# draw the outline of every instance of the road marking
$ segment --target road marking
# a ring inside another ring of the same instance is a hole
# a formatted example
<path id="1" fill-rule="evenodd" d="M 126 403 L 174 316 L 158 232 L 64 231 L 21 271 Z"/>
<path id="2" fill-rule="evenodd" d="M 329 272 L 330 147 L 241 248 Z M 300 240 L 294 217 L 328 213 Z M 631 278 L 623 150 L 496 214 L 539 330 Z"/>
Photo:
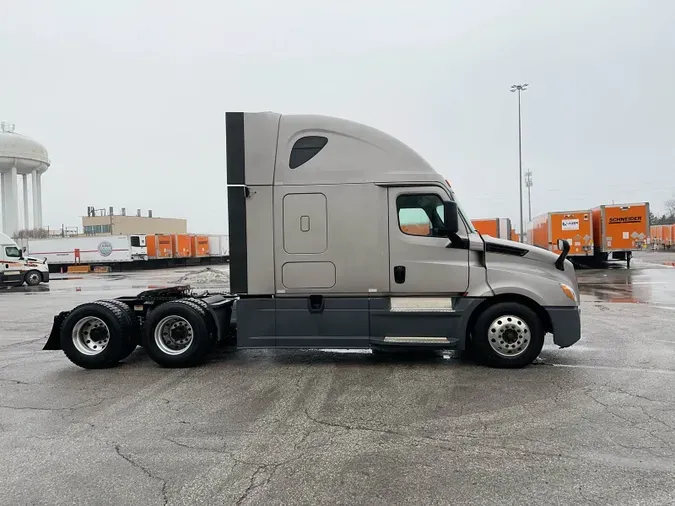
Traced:
<path id="1" fill-rule="evenodd" d="M 575 368 L 584 369 L 595 369 L 616 371 L 631 372 L 643 372 L 660 374 L 671 375 L 675 375 L 675 370 L 654 369 L 638 368 L 623 367 L 601 366 L 586 365 L 568 364 L 549 364 L 555 367 Z"/>
<path id="2" fill-rule="evenodd" d="M 665 284 L 669 284 L 669 282 L 661 281 L 643 281 L 639 282 L 635 281 L 629 284 L 636 285 L 646 285 Z"/>

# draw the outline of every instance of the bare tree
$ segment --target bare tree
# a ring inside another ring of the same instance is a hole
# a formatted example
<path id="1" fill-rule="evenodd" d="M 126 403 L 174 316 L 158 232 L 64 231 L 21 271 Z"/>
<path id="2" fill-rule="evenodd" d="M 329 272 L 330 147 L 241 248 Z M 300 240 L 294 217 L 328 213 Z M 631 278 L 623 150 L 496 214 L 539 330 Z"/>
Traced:
<path id="1" fill-rule="evenodd" d="M 666 200 L 665 205 L 667 211 L 670 216 L 675 216 L 675 197 L 670 199 Z"/>
<path id="2" fill-rule="evenodd" d="M 35 239 L 40 238 L 49 238 L 49 230 L 45 228 L 40 228 L 38 229 L 25 229 L 17 231 L 14 235 L 14 239 L 20 239 L 31 238 Z"/>

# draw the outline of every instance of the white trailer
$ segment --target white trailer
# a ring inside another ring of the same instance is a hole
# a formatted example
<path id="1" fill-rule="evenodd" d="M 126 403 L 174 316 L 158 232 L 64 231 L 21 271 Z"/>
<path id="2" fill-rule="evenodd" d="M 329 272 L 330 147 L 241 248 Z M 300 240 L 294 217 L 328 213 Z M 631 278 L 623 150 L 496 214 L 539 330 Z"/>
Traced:
<path id="1" fill-rule="evenodd" d="M 209 255 L 212 257 L 229 257 L 229 235 L 209 235 Z"/>
<path id="2" fill-rule="evenodd" d="M 499 228 L 499 238 L 510 240 L 511 236 L 512 224 L 510 218 L 498 218 Z"/>
<path id="3" fill-rule="evenodd" d="M 83 236 L 63 238 L 37 239 L 29 239 L 28 244 L 28 254 L 34 257 L 45 258 L 51 264 L 82 264 L 119 263 L 147 259 L 147 249 L 144 236 L 135 236 L 122 235 L 118 236 Z"/>

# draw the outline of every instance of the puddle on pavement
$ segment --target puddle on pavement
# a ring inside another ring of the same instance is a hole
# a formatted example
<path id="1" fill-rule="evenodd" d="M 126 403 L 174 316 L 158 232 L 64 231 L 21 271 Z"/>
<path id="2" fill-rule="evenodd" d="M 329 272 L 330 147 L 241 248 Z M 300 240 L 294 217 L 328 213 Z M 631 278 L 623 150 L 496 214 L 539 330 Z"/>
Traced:
<path id="1" fill-rule="evenodd" d="M 671 305 L 675 305 L 675 270 L 646 266 L 635 267 L 637 268 L 624 269 L 582 270 L 577 272 L 582 300 L 590 298 L 597 302 L 620 303 L 637 303 Z"/>

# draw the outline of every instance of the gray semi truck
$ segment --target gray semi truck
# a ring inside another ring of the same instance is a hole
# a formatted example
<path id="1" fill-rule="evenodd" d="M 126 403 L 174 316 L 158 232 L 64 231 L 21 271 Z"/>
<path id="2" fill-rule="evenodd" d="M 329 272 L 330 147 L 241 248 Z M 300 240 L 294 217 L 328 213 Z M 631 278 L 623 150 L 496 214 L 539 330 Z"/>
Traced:
<path id="1" fill-rule="evenodd" d="M 62 350 L 73 363 L 84 368 L 105 368 L 123 360 L 139 346 L 162 367 L 183 367 L 197 364 L 219 343 L 238 348 L 371 349 L 375 352 L 418 350 L 463 350 L 490 367 L 521 367 L 531 363 L 540 353 L 546 333 L 553 333 L 553 343 L 565 348 L 579 341 L 581 330 L 578 286 L 574 268 L 566 258 L 570 245 L 563 241 L 560 256 L 536 247 L 480 235 L 460 207 L 449 183 L 414 150 L 390 135 L 360 123 L 328 116 L 230 112 L 225 114 L 231 293 L 198 293 L 187 285 L 146 291 L 138 295 L 85 303 L 55 316 L 44 350 Z"/>

